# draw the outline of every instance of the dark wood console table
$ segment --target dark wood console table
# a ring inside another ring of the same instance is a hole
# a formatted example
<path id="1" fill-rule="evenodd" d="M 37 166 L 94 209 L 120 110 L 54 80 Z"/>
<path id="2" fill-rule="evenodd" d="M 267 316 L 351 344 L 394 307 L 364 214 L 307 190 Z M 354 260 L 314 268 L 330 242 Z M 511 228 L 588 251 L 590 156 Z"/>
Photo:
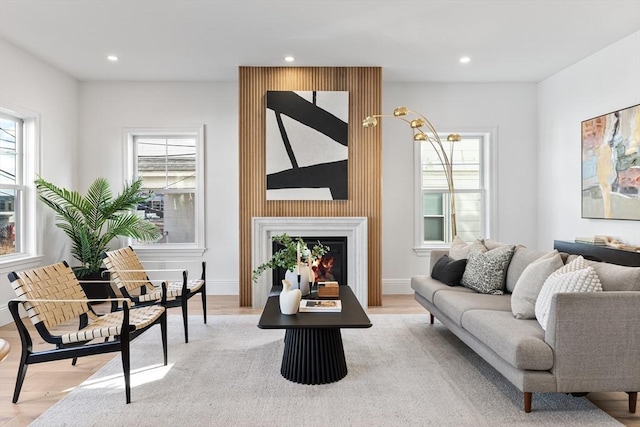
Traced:
<path id="1" fill-rule="evenodd" d="M 636 252 L 622 250 L 605 246 L 600 246 L 588 244 L 554 240 L 554 248 L 561 252 L 582 255 L 586 259 L 610 263 L 620 265 L 636 267 L 640 267 L 640 253 Z"/>
<path id="2" fill-rule="evenodd" d="M 285 345 L 281 367 L 281 373 L 284 378 L 297 383 L 306 384 L 324 384 L 338 381 L 347 375 L 347 368 L 340 328 L 368 328 L 372 326 L 370 320 L 350 288 L 346 286 L 340 286 L 340 299 L 342 303 L 342 311 L 329 313 L 298 313 L 294 315 L 284 315 L 280 312 L 279 303 L 279 297 L 275 295 L 269 297 L 257 327 L 264 329 L 285 329 Z"/>

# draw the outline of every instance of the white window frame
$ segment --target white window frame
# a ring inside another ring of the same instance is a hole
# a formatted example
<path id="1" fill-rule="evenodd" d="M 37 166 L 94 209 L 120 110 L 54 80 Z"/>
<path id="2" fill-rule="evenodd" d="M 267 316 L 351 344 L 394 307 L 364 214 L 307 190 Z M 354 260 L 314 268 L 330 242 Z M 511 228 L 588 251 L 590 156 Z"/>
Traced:
<path id="1" fill-rule="evenodd" d="M 20 180 L 16 185 L 6 185 L 6 187 L 22 190 L 23 194 L 19 215 L 16 219 L 16 227 L 20 227 L 20 231 L 16 231 L 16 237 L 20 236 L 20 242 L 16 244 L 21 248 L 17 253 L 0 256 L 0 266 L 3 271 L 17 270 L 34 266 L 44 259 L 42 252 L 42 225 L 37 202 L 37 194 L 34 181 L 40 174 L 40 114 L 20 108 L 9 107 L 0 107 L 0 114 L 17 118 L 22 120 L 22 143 L 17 149 L 17 155 L 22 157 L 22 162 L 18 165 Z M 20 208 L 16 207 L 16 211 Z"/>
<path id="2" fill-rule="evenodd" d="M 128 244 L 141 254 L 147 254 L 166 258 L 175 256 L 194 257 L 200 257 L 206 249 L 205 244 L 205 209 L 204 138 L 204 126 L 197 127 L 163 128 L 126 128 L 124 137 L 126 146 L 125 151 L 125 163 L 126 179 L 132 180 L 137 177 L 137 161 L 135 142 L 135 137 L 172 136 L 190 135 L 195 137 L 196 143 L 196 156 L 195 225 L 195 243 L 140 243 L 128 238 Z"/>
<path id="3" fill-rule="evenodd" d="M 482 237 L 491 237 L 497 240 L 497 236 L 492 236 L 496 227 L 498 218 L 497 209 L 497 152 L 494 148 L 497 144 L 497 129 L 472 129 L 464 131 L 457 130 L 437 133 L 444 142 L 448 134 L 456 132 L 463 137 L 477 137 L 482 138 L 482 147 L 480 155 L 482 172 L 480 177 L 483 200 L 483 220 L 481 225 Z M 424 242 L 424 219 L 422 201 L 422 195 L 421 144 L 428 144 L 428 142 L 414 143 L 414 252 L 419 256 L 429 256 L 431 251 L 435 249 L 448 249 L 451 244 L 447 242 Z M 477 192 L 478 190 L 455 189 L 455 193 L 470 192 Z M 445 223 L 449 221 L 446 217 Z"/>

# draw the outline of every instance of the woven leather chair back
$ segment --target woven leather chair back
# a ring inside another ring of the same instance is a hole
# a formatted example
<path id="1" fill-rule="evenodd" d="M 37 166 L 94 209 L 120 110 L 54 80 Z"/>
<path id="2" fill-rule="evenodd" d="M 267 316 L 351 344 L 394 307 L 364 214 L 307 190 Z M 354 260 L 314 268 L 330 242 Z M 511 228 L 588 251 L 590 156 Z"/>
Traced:
<path id="1" fill-rule="evenodd" d="M 17 273 L 18 280 L 14 280 L 11 284 L 18 297 L 22 299 L 49 300 L 59 300 L 57 301 L 29 301 L 24 304 L 27 313 L 34 325 L 41 321 L 48 330 L 72 319 L 76 319 L 85 312 L 91 318 L 96 318 L 86 302 L 59 301 L 76 299 L 87 300 L 86 295 L 71 268 L 63 262 Z"/>
<path id="2" fill-rule="evenodd" d="M 148 291 L 155 288 L 150 282 L 139 259 L 134 251 L 130 246 L 117 250 L 106 252 L 106 256 L 103 260 L 104 264 L 110 272 L 111 276 L 111 281 L 117 285 L 120 289 L 125 288 L 129 294 L 142 287 L 146 287 Z"/>

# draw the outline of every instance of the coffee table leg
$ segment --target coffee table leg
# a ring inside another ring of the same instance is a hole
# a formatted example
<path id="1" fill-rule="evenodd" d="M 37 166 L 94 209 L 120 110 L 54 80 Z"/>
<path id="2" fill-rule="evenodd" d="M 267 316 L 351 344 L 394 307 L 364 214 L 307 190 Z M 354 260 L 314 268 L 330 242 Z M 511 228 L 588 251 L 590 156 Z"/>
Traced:
<path id="1" fill-rule="evenodd" d="M 337 381 L 345 377 L 347 373 L 347 368 L 340 328 L 331 329 L 287 329 L 285 335 L 285 345 L 281 369 L 282 376 L 291 381 L 303 384 L 324 384 Z"/>

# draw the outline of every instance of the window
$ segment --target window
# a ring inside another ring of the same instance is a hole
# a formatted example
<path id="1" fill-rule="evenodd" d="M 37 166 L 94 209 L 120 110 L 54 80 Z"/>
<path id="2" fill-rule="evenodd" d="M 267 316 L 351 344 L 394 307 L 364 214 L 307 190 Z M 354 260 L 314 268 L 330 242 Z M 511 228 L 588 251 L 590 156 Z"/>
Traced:
<path id="1" fill-rule="evenodd" d="M 35 117 L 28 117 L 9 110 L 0 109 L 0 262 L 9 261 L 26 256 L 36 256 L 36 236 L 35 193 L 31 184 L 35 178 L 37 165 L 36 122 Z"/>
<path id="2" fill-rule="evenodd" d="M 488 160 L 489 133 L 463 133 L 461 141 L 454 143 L 453 149 L 452 164 L 454 184 L 457 234 L 466 241 L 471 241 L 488 233 L 488 215 L 487 202 L 489 193 Z M 416 225 L 416 248 L 436 247 L 447 246 L 453 239 L 450 211 L 450 196 L 443 167 L 437 154 L 429 142 L 422 142 L 416 146 L 416 178 L 417 182 Z M 449 154 L 446 135 L 439 135 Z"/>
<path id="3" fill-rule="evenodd" d="M 147 130 L 128 131 L 127 137 L 130 159 L 130 179 L 138 177 L 143 179 L 143 190 L 153 192 L 154 196 L 147 202 L 138 206 L 138 213 L 155 223 L 162 233 L 162 237 L 152 245 L 163 247 L 173 246 L 188 248 L 202 248 L 204 244 L 203 156 L 202 129 Z"/>

